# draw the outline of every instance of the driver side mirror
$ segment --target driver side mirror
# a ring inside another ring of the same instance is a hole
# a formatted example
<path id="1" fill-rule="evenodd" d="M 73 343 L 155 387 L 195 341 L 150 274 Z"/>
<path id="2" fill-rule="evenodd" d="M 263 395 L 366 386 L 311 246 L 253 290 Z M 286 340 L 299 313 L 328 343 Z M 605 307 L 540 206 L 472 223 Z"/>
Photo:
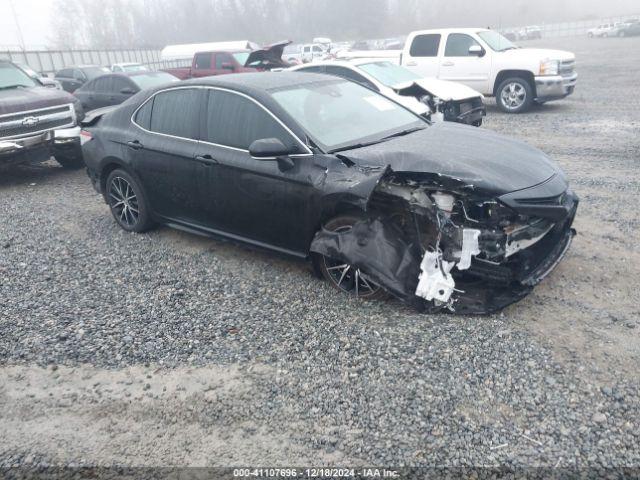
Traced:
<path id="1" fill-rule="evenodd" d="M 486 53 L 484 49 L 479 45 L 473 45 L 471 46 L 470 46 L 468 51 L 469 55 L 474 56 L 483 57 Z"/>
<path id="2" fill-rule="evenodd" d="M 284 145 L 282 141 L 276 138 L 269 138 L 256 140 L 250 145 L 249 150 L 251 157 L 257 160 L 276 160 L 283 170 L 292 169 L 295 165 L 289 155 L 295 153 L 291 148 Z"/>
<path id="3" fill-rule="evenodd" d="M 129 87 L 124 87 L 120 92 L 121 94 L 126 95 L 132 95 L 135 93 L 133 89 Z"/>
<path id="4" fill-rule="evenodd" d="M 221 68 L 224 70 L 234 71 L 234 65 L 230 63 L 226 62 L 221 64 Z"/>

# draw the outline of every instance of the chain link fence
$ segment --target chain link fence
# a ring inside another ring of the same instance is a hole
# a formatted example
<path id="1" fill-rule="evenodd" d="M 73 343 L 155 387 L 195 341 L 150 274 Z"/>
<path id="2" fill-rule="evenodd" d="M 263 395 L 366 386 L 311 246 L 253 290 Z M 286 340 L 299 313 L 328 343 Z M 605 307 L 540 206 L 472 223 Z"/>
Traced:
<path id="1" fill-rule="evenodd" d="M 161 59 L 160 50 L 150 49 L 102 50 L 83 49 L 85 50 L 36 50 L 32 51 L 12 50 L 0 51 L 0 59 L 7 59 L 11 61 L 28 65 L 35 70 L 49 76 L 66 67 L 77 65 L 91 65 L 110 66 L 114 64 L 131 62 L 140 63 L 147 66 L 153 70 L 168 68 L 174 68 L 187 67 L 191 65 L 191 60 L 175 60 L 169 61 Z"/>

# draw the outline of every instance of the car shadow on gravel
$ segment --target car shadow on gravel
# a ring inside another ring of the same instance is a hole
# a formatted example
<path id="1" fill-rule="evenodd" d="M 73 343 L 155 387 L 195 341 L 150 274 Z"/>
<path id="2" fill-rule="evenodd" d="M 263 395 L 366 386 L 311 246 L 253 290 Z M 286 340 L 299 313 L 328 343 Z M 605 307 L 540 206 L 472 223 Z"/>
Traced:
<path id="1" fill-rule="evenodd" d="M 4 169 L 0 169 L 0 188 L 13 186 L 17 185 L 34 183 L 41 180 L 54 178 L 70 172 L 57 165 L 54 161 L 50 161 L 40 164 L 32 164 L 18 165 Z"/>

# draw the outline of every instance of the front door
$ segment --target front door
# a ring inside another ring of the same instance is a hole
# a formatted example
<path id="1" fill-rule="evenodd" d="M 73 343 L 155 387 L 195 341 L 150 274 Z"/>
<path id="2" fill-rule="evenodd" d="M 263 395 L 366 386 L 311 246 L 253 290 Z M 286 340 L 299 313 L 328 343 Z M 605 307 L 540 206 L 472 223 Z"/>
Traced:
<path id="1" fill-rule="evenodd" d="M 486 50 L 471 36 L 467 34 L 452 33 L 447 36 L 444 54 L 441 58 L 439 74 L 440 79 L 462 83 L 478 91 L 483 93 L 491 91 L 489 87 L 489 76 L 491 69 L 491 56 L 487 54 Z M 483 53 L 479 55 L 474 53 L 469 53 L 470 47 L 480 47 Z"/>
<path id="2" fill-rule="evenodd" d="M 198 146 L 197 158 L 200 164 L 197 179 L 202 211 L 207 215 L 206 227 L 261 244 L 274 246 L 290 253 L 306 253 L 309 243 L 309 232 L 314 229 L 316 220 L 312 215 L 313 184 L 321 178 L 323 170 L 313 164 L 313 156 L 304 154 L 307 150 L 280 122 L 258 103 L 242 95 L 229 91 L 210 89 L 202 142 Z M 251 157 L 248 150 L 253 141 L 266 138 L 277 138 L 287 145 L 298 149 L 301 155 L 292 157 L 294 165 L 286 166 L 275 160 L 258 160 Z"/>

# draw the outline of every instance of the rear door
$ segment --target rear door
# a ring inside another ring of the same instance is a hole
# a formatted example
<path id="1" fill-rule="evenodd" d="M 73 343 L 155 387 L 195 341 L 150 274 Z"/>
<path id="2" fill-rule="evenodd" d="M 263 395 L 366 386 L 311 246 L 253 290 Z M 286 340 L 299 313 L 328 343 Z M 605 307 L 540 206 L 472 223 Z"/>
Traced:
<path id="1" fill-rule="evenodd" d="M 197 170 L 194 157 L 200 128 L 199 116 L 205 90 L 198 88 L 189 88 L 179 87 L 158 93 L 145 103 L 134 115 L 134 122 L 138 127 L 133 128 L 127 146 L 131 149 L 136 173 L 142 182 L 153 212 L 167 220 L 187 225 L 196 223 L 199 208 L 198 199 L 195 189 Z"/>
<path id="2" fill-rule="evenodd" d="M 214 54 L 209 52 L 207 53 L 197 53 L 194 57 L 194 61 L 192 71 L 192 77 L 205 77 L 215 75 L 214 63 Z"/>
<path id="3" fill-rule="evenodd" d="M 447 36 L 444 54 L 441 58 L 440 70 L 438 75 L 440 79 L 462 83 L 480 92 L 488 92 L 492 90 L 489 87 L 489 75 L 491 71 L 491 57 L 480 43 L 470 35 L 461 33 L 451 33 Z M 482 48 L 484 55 L 469 54 L 469 49 L 474 46 Z"/>
<path id="4" fill-rule="evenodd" d="M 140 90 L 135 83 L 129 78 L 122 76 L 115 76 L 111 85 L 109 94 L 107 98 L 108 105 L 118 105 L 122 103 Z"/>
<path id="5" fill-rule="evenodd" d="M 403 61 L 403 65 L 410 70 L 423 77 L 437 77 L 439 73 L 440 68 L 438 55 L 440 50 L 442 35 L 438 33 L 426 33 L 424 34 L 417 34 L 413 39 L 407 56 Z"/>
<path id="6" fill-rule="evenodd" d="M 209 89 L 205 126 L 202 141 L 198 147 L 198 157 L 201 163 L 196 176 L 202 211 L 205 216 L 203 223 L 209 228 L 258 243 L 277 247 L 291 253 L 305 254 L 310 241 L 309 234 L 315 227 L 310 205 L 314 180 L 325 172 L 314 165 L 313 158 L 308 151 L 279 121 L 257 102 L 241 94 L 229 90 Z M 286 145 L 299 148 L 300 156 L 292 157 L 295 163 L 292 169 L 283 169 L 276 160 L 258 160 L 251 157 L 248 150 L 251 142 L 264 138 L 278 138 Z"/>

